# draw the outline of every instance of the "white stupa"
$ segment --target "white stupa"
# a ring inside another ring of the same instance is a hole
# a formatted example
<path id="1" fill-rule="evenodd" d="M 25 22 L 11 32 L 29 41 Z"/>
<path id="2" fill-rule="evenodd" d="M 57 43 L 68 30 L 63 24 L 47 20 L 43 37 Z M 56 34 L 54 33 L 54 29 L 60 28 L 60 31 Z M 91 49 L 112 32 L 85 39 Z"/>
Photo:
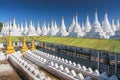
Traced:
<path id="1" fill-rule="evenodd" d="M 109 37 L 113 39 L 120 39 L 120 25 L 119 25 L 119 19 L 117 19 L 117 24 L 116 24 L 116 31 L 115 31 L 115 35 L 113 35 L 113 36 Z M 114 23 L 111 23 L 114 24 Z M 114 22 L 112 21 L 112 22 Z"/>
<path id="2" fill-rule="evenodd" d="M 19 35 L 19 31 L 18 31 L 15 19 L 14 17 L 13 21 L 12 30 L 11 28 L 12 34 L 12 36 L 18 36 Z"/>
<path id="3" fill-rule="evenodd" d="M 44 36 L 46 36 L 48 32 L 46 27 L 46 23 L 44 22 L 42 29 L 41 35 Z"/>
<path id="4" fill-rule="evenodd" d="M 18 33 L 19 32 L 17 36 L 21 36 L 21 31 L 20 33 L 21 29 L 20 31 L 20 25 L 18 23 L 17 28 Z"/>
<path id="5" fill-rule="evenodd" d="M 22 36 L 24 35 L 23 31 L 24 33 L 23 22 L 21 22 L 20 31 L 21 36 Z"/>
<path id="6" fill-rule="evenodd" d="M 32 22 L 32 19 L 30 22 L 29 29 L 27 35 L 30 36 L 37 36 L 35 28 Z"/>
<path id="7" fill-rule="evenodd" d="M 53 20 L 52 19 L 52 24 L 49 32 L 49 36 L 55 36 L 56 34 L 56 29 L 55 29 Z"/>
<path id="8" fill-rule="evenodd" d="M 69 34 L 73 37 L 83 37 L 84 35 L 84 34 L 81 29 L 80 24 L 78 22 L 78 18 L 76 14 L 76 19 L 75 24 L 73 28 L 71 33 Z"/>
<path id="9" fill-rule="evenodd" d="M 23 35 L 28 33 L 28 30 L 27 21 L 25 21 L 25 27 L 23 33 Z"/>
<path id="10" fill-rule="evenodd" d="M 58 31 L 59 33 L 59 29 L 55 20 L 54 25 L 56 34 Z"/>
<path id="11" fill-rule="evenodd" d="M 47 33 L 48 37 L 49 36 L 50 28 L 50 24 L 48 22 Z"/>
<path id="12" fill-rule="evenodd" d="M 38 21 L 37 31 L 36 29 L 36 31 L 38 37 L 41 33 L 41 29 Z"/>
<path id="13" fill-rule="evenodd" d="M 73 20 L 72 23 L 69 28 L 68 32 L 71 33 L 73 28 L 75 25 L 75 20 L 73 16 Z"/>
<path id="14" fill-rule="evenodd" d="M 12 22 L 10 20 L 9 25 L 9 29 L 12 29 Z"/>
<path id="15" fill-rule="evenodd" d="M 104 33 L 105 31 L 106 37 L 105 38 L 109 39 L 109 37 L 114 35 L 114 33 L 111 28 L 111 26 L 109 22 L 107 12 L 106 12 L 104 16 L 104 21 L 103 19 L 102 26 Z"/>
<path id="16" fill-rule="evenodd" d="M 101 38 L 105 37 L 105 33 L 104 33 L 98 20 L 97 11 L 95 11 L 95 17 L 94 22 L 90 31 L 89 33 L 88 31 L 85 37 L 92 38 Z"/>
<path id="17" fill-rule="evenodd" d="M 7 35 L 9 34 L 9 30 L 10 26 L 9 22 L 7 20 L 5 31 Z"/>
<path id="18" fill-rule="evenodd" d="M 112 19 L 112 24 L 111 25 L 112 31 L 114 31 L 115 33 L 116 29 L 116 25 L 114 23 L 114 16 Z"/>
<path id="19" fill-rule="evenodd" d="M 85 26 L 85 32 L 89 32 L 91 29 L 91 25 L 89 19 L 89 15 L 87 14 Z"/>
<path id="20" fill-rule="evenodd" d="M 6 33 L 6 27 L 7 27 L 6 23 L 3 23 L 3 28 L 2 26 L 1 34 L 2 36 L 6 36 L 7 34 L 6 35 L 7 31 Z"/>
<path id="21" fill-rule="evenodd" d="M 81 28 L 82 32 L 85 32 L 85 27 L 83 21 L 82 23 L 82 27 Z"/>
<path id="22" fill-rule="evenodd" d="M 64 17 L 62 17 L 62 23 L 58 33 L 57 32 L 57 36 L 59 36 L 63 37 L 68 35 L 68 31 L 67 33 L 66 28 L 64 21 Z"/>

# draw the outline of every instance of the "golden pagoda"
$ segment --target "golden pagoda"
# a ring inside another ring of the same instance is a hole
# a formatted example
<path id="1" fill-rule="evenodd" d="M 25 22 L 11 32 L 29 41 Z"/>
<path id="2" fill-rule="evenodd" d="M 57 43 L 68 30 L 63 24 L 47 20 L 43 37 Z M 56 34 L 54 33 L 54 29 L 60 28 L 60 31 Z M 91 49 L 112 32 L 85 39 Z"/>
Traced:
<path id="1" fill-rule="evenodd" d="M 10 54 L 15 52 L 14 48 L 12 44 L 11 31 L 10 29 L 8 39 L 8 44 L 6 52 L 6 54 Z"/>
<path id="2" fill-rule="evenodd" d="M 28 50 L 26 43 L 26 40 L 24 35 L 24 38 L 22 48 L 22 53 Z"/>
<path id="3" fill-rule="evenodd" d="M 32 39 L 32 43 L 31 50 L 36 50 L 36 48 L 34 42 L 34 36 Z"/>

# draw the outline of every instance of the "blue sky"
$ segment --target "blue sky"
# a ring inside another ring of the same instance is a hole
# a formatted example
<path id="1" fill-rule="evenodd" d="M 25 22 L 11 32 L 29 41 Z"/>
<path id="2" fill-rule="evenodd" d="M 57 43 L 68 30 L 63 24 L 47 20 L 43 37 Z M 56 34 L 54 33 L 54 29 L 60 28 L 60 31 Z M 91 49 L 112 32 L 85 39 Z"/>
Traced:
<path id="1" fill-rule="evenodd" d="M 80 22 L 85 22 L 86 17 L 87 13 L 89 13 L 90 21 L 92 24 L 94 17 L 94 9 L 97 8 L 98 12 L 99 21 L 101 22 L 102 19 L 105 12 L 105 10 L 107 10 L 110 22 L 113 15 L 115 19 L 118 18 L 120 18 L 120 0 L 0 0 L 0 21 L 3 22 L 7 20 L 12 20 L 14 16 L 16 19 L 17 23 L 27 20 L 29 20 L 28 21 L 32 19 L 35 24 L 39 21 L 41 25 L 45 20 L 47 24 L 48 23 L 51 23 L 51 20 L 54 19 L 57 21 L 57 24 L 61 25 L 61 17 L 64 16 L 66 25 L 68 27 L 72 21 L 72 17 L 76 14 L 76 12 L 78 13 L 79 21 Z"/>

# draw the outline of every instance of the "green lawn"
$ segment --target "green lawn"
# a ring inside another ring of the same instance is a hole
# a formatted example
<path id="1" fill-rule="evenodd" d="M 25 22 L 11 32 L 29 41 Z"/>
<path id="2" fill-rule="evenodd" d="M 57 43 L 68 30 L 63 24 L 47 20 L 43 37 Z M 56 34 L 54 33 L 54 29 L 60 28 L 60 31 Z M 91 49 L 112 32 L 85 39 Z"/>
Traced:
<path id="1" fill-rule="evenodd" d="M 98 50 L 102 50 L 111 52 L 120 53 L 120 40 L 114 40 L 108 39 L 110 40 L 106 39 L 98 39 L 84 38 L 77 38 L 63 37 L 53 37 L 44 36 L 40 37 L 35 37 L 35 40 L 46 42 L 54 43 L 59 44 L 63 44 L 67 45 L 80 47 L 94 49 Z M 19 41 L 23 41 L 23 37 L 12 37 L 12 41 L 15 42 Z M 8 37 L 0 37 L 0 42 L 7 42 L 8 41 Z M 26 39 L 27 41 L 31 41 L 32 39 L 32 37 L 26 37 Z"/>
<path id="2" fill-rule="evenodd" d="M 67 45 L 80 47 L 94 49 L 98 50 L 102 50 L 111 52 L 120 53 L 120 40 L 114 40 L 108 39 L 110 40 L 106 39 L 98 39 L 84 38 L 77 38 L 63 37 L 52 37 L 42 36 L 44 37 L 39 37 L 38 41 L 39 39 L 39 41 L 48 42 L 60 44 L 64 44 Z"/>

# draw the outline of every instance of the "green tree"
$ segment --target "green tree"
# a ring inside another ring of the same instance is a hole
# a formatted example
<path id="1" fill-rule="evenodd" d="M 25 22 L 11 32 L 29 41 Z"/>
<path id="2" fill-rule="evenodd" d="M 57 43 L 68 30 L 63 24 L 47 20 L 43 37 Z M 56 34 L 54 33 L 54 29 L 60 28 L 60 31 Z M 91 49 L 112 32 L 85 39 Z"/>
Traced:
<path id="1" fill-rule="evenodd" d="M 3 25 L 2 21 L 1 23 L 0 21 L 0 32 L 1 32 Z"/>

